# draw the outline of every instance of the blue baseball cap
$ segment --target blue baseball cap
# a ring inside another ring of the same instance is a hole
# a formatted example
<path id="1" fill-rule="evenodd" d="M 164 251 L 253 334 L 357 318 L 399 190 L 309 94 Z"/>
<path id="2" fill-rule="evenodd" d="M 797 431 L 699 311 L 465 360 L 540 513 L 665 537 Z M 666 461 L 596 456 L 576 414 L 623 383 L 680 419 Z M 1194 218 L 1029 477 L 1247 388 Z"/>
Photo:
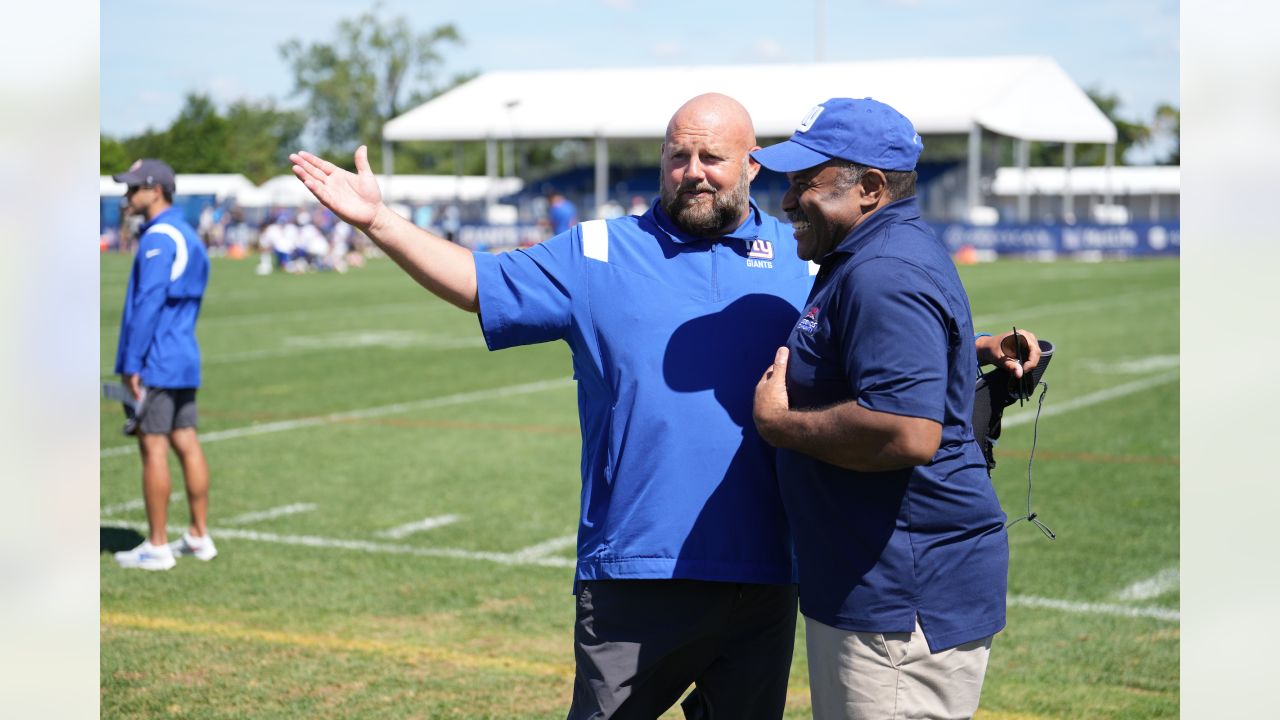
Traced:
<path id="1" fill-rule="evenodd" d="M 811 109 L 789 140 L 750 153 L 752 157 L 768 169 L 779 172 L 799 172 L 836 158 L 883 170 L 898 171 L 913 171 L 923 148 L 923 142 L 908 119 L 890 106 L 872 99 L 833 98 Z"/>
<path id="2" fill-rule="evenodd" d="M 115 181 L 131 186 L 146 187 L 154 187 L 158 186 L 167 189 L 170 196 L 175 195 L 175 174 L 172 168 L 166 163 L 157 159 L 144 158 L 135 161 L 127 171 L 112 176 Z"/>

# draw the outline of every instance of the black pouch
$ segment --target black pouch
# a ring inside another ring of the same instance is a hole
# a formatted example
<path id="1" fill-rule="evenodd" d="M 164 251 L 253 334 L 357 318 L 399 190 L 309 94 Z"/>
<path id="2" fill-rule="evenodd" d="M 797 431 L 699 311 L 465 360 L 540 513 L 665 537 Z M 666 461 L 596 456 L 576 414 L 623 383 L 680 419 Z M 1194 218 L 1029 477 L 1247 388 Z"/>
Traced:
<path id="1" fill-rule="evenodd" d="M 1016 378 L 1004 368 L 998 367 L 980 376 L 976 381 L 972 417 L 972 425 L 975 438 L 985 457 L 989 474 L 995 467 L 994 447 L 1001 434 L 1001 422 L 1004 409 L 1021 399 L 1029 399 L 1038 385 L 1052 357 L 1055 347 L 1052 342 L 1041 339 L 1037 341 L 1041 351 L 1041 357 L 1036 367 L 1021 379 Z"/>

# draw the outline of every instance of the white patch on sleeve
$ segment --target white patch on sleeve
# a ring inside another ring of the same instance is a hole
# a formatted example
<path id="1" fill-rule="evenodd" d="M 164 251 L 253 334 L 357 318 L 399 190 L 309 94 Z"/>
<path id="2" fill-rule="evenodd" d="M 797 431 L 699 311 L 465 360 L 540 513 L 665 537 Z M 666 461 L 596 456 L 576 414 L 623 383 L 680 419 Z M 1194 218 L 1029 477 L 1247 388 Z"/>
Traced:
<path id="1" fill-rule="evenodd" d="M 585 257 L 608 263 L 609 238 L 606 221 L 601 219 L 584 222 L 580 224 L 583 246 L 583 253 Z"/>
<path id="2" fill-rule="evenodd" d="M 175 242 L 176 252 L 170 275 L 170 282 L 176 281 L 184 272 L 188 262 L 188 252 L 185 238 L 179 230 L 170 224 L 157 224 L 149 228 L 146 234 L 158 232 L 167 236 Z M 151 256 L 149 250 L 147 257 Z"/>
<path id="3" fill-rule="evenodd" d="M 154 248 L 147 251 L 144 256 L 147 259 L 149 259 L 160 254 L 161 250 L 158 248 Z"/>

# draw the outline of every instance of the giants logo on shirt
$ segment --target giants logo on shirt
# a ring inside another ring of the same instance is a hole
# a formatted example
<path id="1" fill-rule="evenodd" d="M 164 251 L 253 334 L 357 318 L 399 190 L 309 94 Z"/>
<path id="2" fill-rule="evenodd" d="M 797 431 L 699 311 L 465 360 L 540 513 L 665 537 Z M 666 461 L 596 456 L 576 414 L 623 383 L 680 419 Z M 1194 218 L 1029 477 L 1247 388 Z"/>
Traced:
<path id="1" fill-rule="evenodd" d="M 757 239 L 750 242 L 746 264 L 749 267 L 773 268 L 772 260 L 774 256 L 773 246 L 770 241 Z"/>
<path id="2" fill-rule="evenodd" d="M 820 311 L 820 307 L 815 305 L 809 309 L 805 316 L 798 322 L 797 329 L 808 335 L 813 335 L 817 328 L 817 318 Z"/>

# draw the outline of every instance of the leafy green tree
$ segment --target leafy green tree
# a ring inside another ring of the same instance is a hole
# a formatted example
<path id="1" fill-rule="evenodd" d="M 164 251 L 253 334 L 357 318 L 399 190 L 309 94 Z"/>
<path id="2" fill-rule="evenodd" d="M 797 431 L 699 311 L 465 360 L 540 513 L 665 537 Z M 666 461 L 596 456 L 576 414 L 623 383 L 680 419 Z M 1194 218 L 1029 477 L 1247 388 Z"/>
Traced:
<path id="1" fill-rule="evenodd" d="M 131 157 L 122 142 L 107 136 L 100 136 L 100 175 L 111 175 L 125 171 L 135 158 Z"/>
<path id="2" fill-rule="evenodd" d="M 321 152 L 349 161 L 352 148 L 361 143 L 369 145 L 371 162 L 377 167 L 381 160 L 381 132 L 384 124 L 407 108 L 412 101 L 422 101 L 443 91 L 436 83 L 435 71 L 442 59 L 438 48 L 445 43 L 461 43 L 461 38 L 453 24 L 443 24 L 421 33 L 415 31 L 404 16 L 382 19 L 382 6 L 376 5 L 358 17 L 339 21 L 333 41 L 305 43 L 295 37 L 280 47 L 281 55 L 290 65 L 295 77 L 294 93 L 303 96 L 313 132 L 322 144 Z"/>
<path id="3" fill-rule="evenodd" d="M 305 116 L 301 111 L 277 109 L 272 101 L 256 101 L 242 100 L 231 104 L 224 116 L 228 134 L 224 155 L 231 160 L 235 172 L 242 173 L 255 183 L 261 183 L 273 176 L 289 173 L 288 154 L 298 148 L 305 125 Z"/>
<path id="4" fill-rule="evenodd" d="M 1157 107 L 1155 114 L 1155 121 L 1152 127 L 1152 133 L 1154 137 L 1161 137 L 1167 139 L 1171 145 L 1170 155 L 1158 162 L 1162 164 L 1180 165 L 1180 109 L 1170 104 L 1162 104 Z"/>

